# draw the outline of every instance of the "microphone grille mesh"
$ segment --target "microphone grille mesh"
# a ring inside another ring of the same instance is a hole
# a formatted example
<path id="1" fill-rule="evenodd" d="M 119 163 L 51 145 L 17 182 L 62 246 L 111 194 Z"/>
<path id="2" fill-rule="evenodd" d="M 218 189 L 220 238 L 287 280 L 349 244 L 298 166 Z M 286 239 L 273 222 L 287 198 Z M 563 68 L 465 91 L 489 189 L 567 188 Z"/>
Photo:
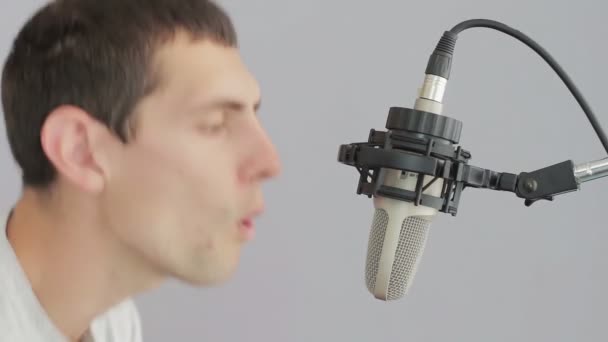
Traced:
<path id="1" fill-rule="evenodd" d="M 389 218 L 388 213 L 383 209 L 376 209 L 375 212 L 371 231 L 368 242 L 368 251 L 366 266 L 366 284 L 369 291 L 373 293 L 376 282 L 376 276 L 378 272 L 380 258 L 382 251 L 386 230 Z"/>
<path id="2" fill-rule="evenodd" d="M 406 292 L 410 285 L 415 274 L 419 259 L 423 253 L 426 243 L 429 228 L 431 221 L 421 217 L 410 216 L 405 219 L 402 224 L 397 248 L 391 271 L 388 288 L 387 300 L 393 300 L 401 298 Z M 382 252 L 385 235 L 389 217 L 386 211 L 382 209 L 376 209 L 369 239 L 366 267 L 366 284 L 369 291 L 373 293 L 374 288 L 376 284 L 376 276 L 378 272 L 379 263 Z"/>
<path id="3" fill-rule="evenodd" d="M 403 222 L 396 254 L 390 278 L 388 293 L 388 300 L 401 298 L 405 293 L 412 283 L 416 271 L 417 265 L 423 253 L 426 243 L 430 221 L 420 217 L 409 217 Z"/>

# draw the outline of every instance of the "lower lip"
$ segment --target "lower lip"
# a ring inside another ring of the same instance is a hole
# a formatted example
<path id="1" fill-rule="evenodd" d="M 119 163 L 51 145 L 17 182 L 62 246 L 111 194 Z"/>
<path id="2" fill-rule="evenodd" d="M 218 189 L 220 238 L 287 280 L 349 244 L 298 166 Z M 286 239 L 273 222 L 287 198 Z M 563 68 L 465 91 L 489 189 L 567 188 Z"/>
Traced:
<path id="1" fill-rule="evenodd" d="M 254 225 L 253 220 L 248 219 L 246 220 L 241 221 L 239 229 L 240 231 L 244 236 L 246 240 L 252 240 L 255 234 L 255 229 Z"/>

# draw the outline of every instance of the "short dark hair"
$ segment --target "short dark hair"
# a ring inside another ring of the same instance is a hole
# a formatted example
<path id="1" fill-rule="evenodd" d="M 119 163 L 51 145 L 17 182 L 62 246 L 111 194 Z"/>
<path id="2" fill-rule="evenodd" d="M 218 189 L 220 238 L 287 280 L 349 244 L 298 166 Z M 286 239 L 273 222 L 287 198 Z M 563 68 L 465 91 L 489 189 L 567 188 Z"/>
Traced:
<path id="1" fill-rule="evenodd" d="M 78 106 L 106 125 L 123 140 L 127 141 L 127 119 L 138 102 L 158 86 L 159 80 L 152 64 L 156 50 L 180 30 L 190 33 L 194 39 L 210 39 L 228 46 L 237 46 L 236 32 L 229 17 L 221 7 L 209 0 L 56 0 L 39 9 L 26 23 L 15 39 L 2 74 L 2 100 L 8 139 L 14 158 L 21 168 L 24 186 L 46 187 L 56 178 L 56 171 L 44 153 L 40 140 L 40 131 L 49 113 L 60 105 L 67 104 Z"/>

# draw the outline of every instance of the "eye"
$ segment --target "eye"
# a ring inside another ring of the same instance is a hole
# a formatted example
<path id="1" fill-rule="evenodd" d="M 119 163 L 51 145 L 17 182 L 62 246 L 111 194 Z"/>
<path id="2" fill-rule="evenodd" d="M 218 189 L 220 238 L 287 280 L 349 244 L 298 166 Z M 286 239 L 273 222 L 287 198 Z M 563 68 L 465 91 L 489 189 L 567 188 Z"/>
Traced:
<path id="1" fill-rule="evenodd" d="M 212 135 L 216 135 L 221 133 L 225 131 L 226 130 L 226 126 L 224 122 L 220 122 L 222 123 L 217 123 L 213 124 L 205 123 L 198 126 L 198 130 L 205 134 Z"/>
<path id="2" fill-rule="evenodd" d="M 227 124 L 226 115 L 222 114 L 215 115 L 209 116 L 197 124 L 197 130 L 207 135 L 217 135 L 222 133 L 227 129 Z"/>

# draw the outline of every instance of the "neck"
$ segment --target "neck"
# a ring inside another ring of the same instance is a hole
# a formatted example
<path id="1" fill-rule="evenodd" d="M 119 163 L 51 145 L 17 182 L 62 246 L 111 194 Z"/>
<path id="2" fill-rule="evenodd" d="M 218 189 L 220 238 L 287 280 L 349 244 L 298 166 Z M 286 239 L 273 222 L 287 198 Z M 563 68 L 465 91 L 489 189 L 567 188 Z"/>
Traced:
<path id="1" fill-rule="evenodd" d="M 161 279 L 153 271 L 147 271 L 144 261 L 137 258 L 111 234 L 109 229 L 104 229 L 102 222 L 91 206 L 87 207 L 87 200 L 82 198 L 72 203 L 63 202 L 58 196 L 51 200 L 31 190 L 26 190 L 15 207 L 7 228 L 8 238 L 27 277 L 37 298 L 53 323 L 67 338 L 77 340 L 85 333 L 94 319 L 108 309 L 131 296 L 157 285 Z"/>

